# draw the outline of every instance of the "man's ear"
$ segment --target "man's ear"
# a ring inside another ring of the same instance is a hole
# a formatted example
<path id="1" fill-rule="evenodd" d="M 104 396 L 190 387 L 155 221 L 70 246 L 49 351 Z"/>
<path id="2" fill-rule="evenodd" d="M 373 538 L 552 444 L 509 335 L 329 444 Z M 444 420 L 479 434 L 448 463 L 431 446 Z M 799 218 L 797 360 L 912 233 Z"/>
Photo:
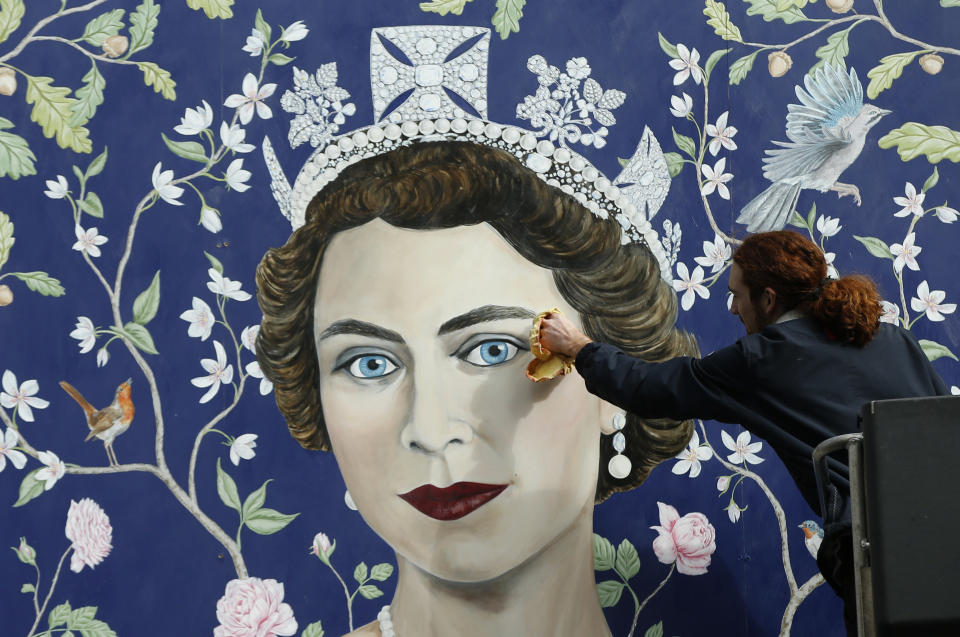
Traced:
<path id="1" fill-rule="evenodd" d="M 775 290 L 767 286 L 763 291 L 760 298 L 760 308 L 764 316 L 765 315 L 771 315 L 775 310 L 777 306 L 777 294 Z"/>
<path id="2" fill-rule="evenodd" d="M 615 433 L 614 423 L 614 419 L 617 414 L 625 415 L 624 410 L 600 399 L 599 404 L 599 422 L 602 433 L 606 435 L 611 435 Z"/>

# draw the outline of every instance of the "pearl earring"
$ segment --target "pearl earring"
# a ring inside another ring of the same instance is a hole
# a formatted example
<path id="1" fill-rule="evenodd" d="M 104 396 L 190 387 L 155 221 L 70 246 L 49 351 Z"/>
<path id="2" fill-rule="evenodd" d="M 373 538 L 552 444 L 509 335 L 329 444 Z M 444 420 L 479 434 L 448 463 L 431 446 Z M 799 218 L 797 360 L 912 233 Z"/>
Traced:
<path id="1" fill-rule="evenodd" d="M 632 464 L 629 458 L 622 454 L 626 446 L 626 442 L 625 437 L 622 431 L 626 423 L 625 414 L 618 412 L 612 417 L 612 425 L 616 432 L 613 438 L 613 446 L 618 454 L 611 458 L 608 464 L 608 471 L 613 478 L 620 479 L 624 479 L 630 475 L 632 468 Z"/>

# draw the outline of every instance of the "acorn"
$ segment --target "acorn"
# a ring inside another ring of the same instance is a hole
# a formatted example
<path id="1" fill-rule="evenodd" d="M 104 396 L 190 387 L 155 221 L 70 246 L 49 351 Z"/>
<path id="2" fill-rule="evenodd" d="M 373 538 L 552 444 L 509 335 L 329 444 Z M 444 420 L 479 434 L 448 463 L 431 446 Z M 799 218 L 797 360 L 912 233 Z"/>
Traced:
<path id="1" fill-rule="evenodd" d="M 944 63 L 944 59 L 939 54 L 931 53 L 922 56 L 919 60 L 919 64 L 925 72 L 932 75 L 936 75 L 942 70 Z"/>
<path id="2" fill-rule="evenodd" d="M 113 58 L 117 58 L 123 55 L 128 50 L 129 42 L 127 36 L 117 35 L 106 38 L 102 45 L 102 48 L 107 57 Z"/>
<path id="3" fill-rule="evenodd" d="M 17 87 L 16 75 L 14 70 L 6 67 L 0 67 L 0 95 L 8 96 L 13 95 Z"/>
<path id="4" fill-rule="evenodd" d="M 11 289 L 6 285 L 0 285 L 0 306 L 6 306 L 12 303 L 13 299 L 13 294 Z"/>
<path id="5" fill-rule="evenodd" d="M 776 78 L 785 75 L 792 65 L 792 59 L 785 51 L 776 51 L 769 54 L 768 59 L 768 70 L 771 76 Z"/>
<path id="6" fill-rule="evenodd" d="M 855 0 L 826 0 L 826 5 L 835 13 L 842 14 L 851 10 Z"/>

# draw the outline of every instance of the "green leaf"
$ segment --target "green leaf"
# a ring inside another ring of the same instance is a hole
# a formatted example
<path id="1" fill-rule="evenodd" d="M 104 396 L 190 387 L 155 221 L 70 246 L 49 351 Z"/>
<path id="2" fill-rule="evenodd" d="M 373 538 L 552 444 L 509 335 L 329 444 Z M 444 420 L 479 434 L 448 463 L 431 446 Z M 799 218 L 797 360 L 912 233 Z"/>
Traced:
<path id="1" fill-rule="evenodd" d="M 300 637 L 324 637 L 324 632 L 322 628 L 321 622 L 319 620 L 308 625 L 301 633 Z"/>
<path id="2" fill-rule="evenodd" d="M 22 176 L 36 175 L 35 161 L 36 157 L 29 147 L 26 139 L 15 134 L 3 130 L 14 126 L 10 120 L 0 117 L 0 177 L 8 176 L 15 180 Z"/>
<path id="3" fill-rule="evenodd" d="M 10 252 L 15 242 L 14 234 L 14 225 L 8 216 L 0 210 L 0 269 L 8 261 Z"/>
<path id="4" fill-rule="evenodd" d="M 713 27 L 717 35 L 724 40 L 730 40 L 742 42 L 742 36 L 737 26 L 733 24 L 724 4 L 715 0 L 706 0 L 706 5 L 702 13 L 707 17 L 707 24 Z"/>
<path id="5" fill-rule="evenodd" d="M 722 49 L 713 52 L 709 57 L 704 66 L 704 73 L 708 81 L 714 68 L 719 61 L 733 49 Z"/>
<path id="6" fill-rule="evenodd" d="M 134 322 L 145 326 L 156 314 L 158 310 L 160 298 L 160 270 L 157 270 L 149 287 L 136 297 L 133 306 L 133 310 Z"/>
<path id="7" fill-rule="evenodd" d="M 20 592 L 23 593 L 30 593 L 35 591 L 35 586 L 30 583 L 26 583 L 22 585 Z"/>
<path id="8" fill-rule="evenodd" d="M 212 255 L 205 251 L 203 253 L 209 261 L 212 268 L 222 275 L 223 273 L 223 267 L 221 262 Z"/>
<path id="9" fill-rule="evenodd" d="M 864 245 L 871 254 L 879 258 L 895 259 L 886 243 L 878 238 L 872 237 L 863 237 L 854 235 L 855 239 Z"/>
<path id="10" fill-rule="evenodd" d="M 811 208 L 807 215 L 806 222 L 806 227 L 812 230 L 813 229 L 817 214 L 816 204 L 815 202 L 811 204 Z"/>
<path id="11" fill-rule="evenodd" d="M 95 47 L 101 47 L 104 41 L 109 37 L 119 34 L 119 32 L 124 26 L 123 17 L 125 13 L 125 9 L 117 9 L 104 13 L 90 21 L 86 26 L 81 38 L 82 39 Z"/>
<path id="12" fill-rule="evenodd" d="M 941 7 L 960 7 L 960 0 L 940 0 Z"/>
<path id="13" fill-rule="evenodd" d="M 738 86 L 752 69 L 758 51 L 755 52 L 737 59 L 729 68 L 729 84 Z"/>
<path id="14" fill-rule="evenodd" d="M 945 346 L 936 342 L 930 340 L 920 339 L 919 343 L 924 353 L 931 362 L 943 357 L 947 357 L 956 361 L 959 360 L 957 356 L 953 354 L 951 350 Z"/>
<path id="15" fill-rule="evenodd" d="M 129 322 L 124 325 L 123 330 L 124 335 L 139 349 L 147 353 L 156 355 L 158 352 L 155 347 L 152 337 L 147 329 L 142 325 L 133 322 Z"/>
<path id="16" fill-rule="evenodd" d="M 900 77 L 904 68 L 918 55 L 924 51 L 913 51 L 881 57 L 880 64 L 867 72 L 867 77 L 872 79 L 867 88 L 867 94 L 870 99 L 876 98 L 882 91 L 891 87 L 894 80 Z"/>
<path id="17" fill-rule="evenodd" d="M 268 479 L 255 491 L 248 495 L 243 505 L 242 511 L 242 515 L 244 519 L 251 517 L 254 513 L 262 508 L 265 503 L 267 486 L 272 479 Z"/>
<path id="18" fill-rule="evenodd" d="M 236 483 L 222 468 L 220 459 L 218 457 L 217 464 L 217 481 L 216 483 L 218 495 L 223 503 L 239 512 L 242 510 Z"/>
<path id="19" fill-rule="evenodd" d="M 924 184 L 922 188 L 922 192 L 926 193 L 925 192 L 936 185 L 939 180 L 939 175 L 937 167 L 935 166 L 931 175 L 927 179 Z"/>
<path id="20" fill-rule="evenodd" d="M 945 158 L 953 162 L 960 162 L 960 131 L 953 130 L 943 126 L 930 126 L 914 122 L 907 122 L 902 126 L 889 132 L 878 141 L 878 145 L 884 149 L 896 146 L 898 153 L 903 161 L 908 161 L 924 154 L 931 163 L 937 163 Z"/>
<path id="21" fill-rule="evenodd" d="M 232 17 L 233 13 L 230 7 L 234 5 L 234 0 L 187 0 L 188 7 L 197 10 L 202 9 L 208 18 L 212 19 L 216 18 L 227 19 Z"/>
<path id="22" fill-rule="evenodd" d="M 370 574 L 370 578 L 376 581 L 385 581 L 392 575 L 394 568 L 390 563 L 380 563 L 373 566 Z"/>
<path id="23" fill-rule="evenodd" d="M 20 507 L 45 492 L 45 482 L 37 480 L 34 476 L 42 469 L 38 468 L 25 475 L 19 488 L 19 495 L 18 500 L 14 503 L 13 507 Z"/>
<path id="24" fill-rule="evenodd" d="M 669 57 L 674 58 L 679 58 L 676 46 L 669 42 L 662 34 L 663 33 L 658 32 L 658 38 L 659 44 L 661 48 Z"/>
<path id="25" fill-rule="evenodd" d="M 602 607 L 606 608 L 615 606 L 619 601 L 624 587 L 623 583 L 612 580 L 608 580 L 598 584 L 597 589 L 599 600 Z"/>
<path id="26" fill-rule="evenodd" d="M 435 12 L 442 16 L 451 13 L 455 15 L 461 15 L 466 4 L 473 0 L 433 0 L 429 2 L 421 2 L 418 7 L 425 12 Z"/>
<path id="27" fill-rule="evenodd" d="M 367 584 L 369 585 L 363 585 L 359 587 L 358 592 L 366 599 L 374 599 L 382 596 L 383 592 L 376 586 Z"/>
<path id="28" fill-rule="evenodd" d="M 640 568 L 640 562 L 636 548 L 633 545 L 629 540 L 624 539 L 618 547 L 616 556 L 615 569 L 625 580 L 628 580 L 637 574 Z"/>
<path id="29" fill-rule="evenodd" d="M 98 195 L 94 192 L 91 191 L 86 193 L 85 199 L 77 202 L 79 207 L 85 212 L 96 218 L 103 218 L 104 214 L 102 203 Z"/>
<path id="30" fill-rule="evenodd" d="M 72 611 L 68 620 L 68 627 L 81 630 L 90 624 L 94 619 L 97 609 L 95 606 L 88 606 L 75 609 Z"/>
<path id="31" fill-rule="evenodd" d="M 74 174 L 81 183 L 81 187 L 83 186 L 86 178 L 83 172 L 78 166 L 72 164 L 72 170 Z"/>
<path id="32" fill-rule="evenodd" d="M 25 6 L 23 0 L 0 0 L 0 42 L 5 41 L 9 36 L 13 32 L 18 28 L 25 13 Z"/>
<path id="33" fill-rule="evenodd" d="M 353 576 L 356 581 L 361 584 L 367 580 L 368 576 L 368 569 L 365 562 L 360 562 L 355 568 Z"/>
<path id="34" fill-rule="evenodd" d="M 205 153 L 205 149 L 200 143 L 191 141 L 180 142 L 171 140 L 163 133 L 161 133 L 162 138 L 168 149 L 176 155 L 183 158 L 202 163 L 208 163 L 208 158 Z"/>
<path id="35" fill-rule="evenodd" d="M 604 571 L 613 569 L 616 556 L 616 552 L 612 544 L 605 538 L 595 533 L 594 532 L 593 537 L 594 566 L 596 571 Z"/>
<path id="36" fill-rule="evenodd" d="M 152 0 L 144 0 L 129 17 L 131 25 L 130 30 L 130 44 L 125 59 L 135 53 L 148 47 L 153 43 L 155 30 L 158 23 L 157 17 L 160 12 L 160 6 L 155 4 Z"/>
<path id="37" fill-rule="evenodd" d="M 812 73 L 821 66 L 826 65 L 845 68 L 845 59 L 849 52 L 849 35 L 851 28 L 836 32 L 829 36 L 825 44 L 816 50 L 815 55 L 821 60 L 808 71 Z"/>
<path id="38" fill-rule="evenodd" d="M 272 34 L 272 29 L 269 24 L 269 23 L 264 20 L 261 10 L 258 8 L 255 18 L 255 24 L 254 28 L 262 35 L 264 40 L 268 43 L 270 42 Z"/>
<path id="39" fill-rule="evenodd" d="M 788 24 L 808 20 L 801 10 L 795 7 L 786 8 L 782 10 L 778 8 L 778 0 L 743 0 L 750 5 L 746 12 L 749 16 L 759 15 L 763 17 L 764 21 L 768 22 L 776 20 L 782 20 Z"/>
<path id="40" fill-rule="evenodd" d="M 792 226 L 800 228 L 806 228 L 808 227 L 803 217 L 794 209 L 790 218 L 788 222 Z"/>
<path id="41" fill-rule="evenodd" d="M 161 93 L 164 98 L 173 101 L 176 99 L 175 82 L 168 71 L 164 70 L 154 63 L 150 62 L 138 62 L 137 65 L 144 74 L 144 81 L 146 85 L 152 86 L 157 93 Z"/>
<path id="42" fill-rule="evenodd" d="M 14 272 L 9 274 L 23 281 L 30 290 L 37 292 L 45 296 L 59 297 L 64 295 L 65 291 L 59 280 L 49 276 L 46 272 L 40 271 L 34 271 L 30 272 Z"/>
<path id="43" fill-rule="evenodd" d="M 645 633 L 644 637 L 663 637 L 663 632 L 662 621 L 654 625 L 649 628 Z"/>
<path id="44" fill-rule="evenodd" d="M 83 625 L 83 627 L 77 626 L 72 627 L 80 630 L 82 637 L 117 637 L 116 632 L 111 629 L 106 623 L 100 620 L 93 619 Z"/>
<path id="45" fill-rule="evenodd" d="M 668 172 L 671 178 L 675 177 L 683 170 L 684 160 L 680 154 L 673 152 L 663 153 L 666 161 Z"/>
<path id="46" fill-rule="evenodd" d="M 91 70 L 87 72 L 83 78 L 84 85 L 76 91 L 77 100 L 69 106 L 72 113 L 68 125 L 72 127 L 82 126 L 90 120 L 94 115 L 98 106 L 104 102 L 103 90 L 106 83 L 95 62 L 94 62 Z"/>
<path id="47" fill-rule="evenodd" d="M 44 136 L 48 138 L 56 137 L 56 141 L 61 148 L 69 148 L 75 152 L 90 153 L 93 145 L 89 139 L 89 131 L 81 126 L 71 127 L 68 123 L 72 116 L 71 107 L 76 100 L 68 96 L 70 92 L 69 88 L 52 86 L 53 78 L 41 76 L 27 76 L 26 102 L 34 106 L 31 112 L 31 121 L 38 123 L 42 128 Z"/>
<path id="48" fill-rule="evenodd" d="M 64 602 L 51 610 L 48 616 L 48 623 L 50 628 L 52 629 L 62 625 L 65 625 L 70 616 L 71 608 L 69 602 Z"/>
<path id="49" fill-rule="evenodd" d="M 93 160 L 89 165 L 83 178 L 86 179 L 99 175 L 103 170 L 107 161 L 108 155 L 107 147 L 104 147 L 104 151 Z"/>
<path id="50" fill-rule="evenodd" d="M 261 535 L 267 535 L 275 533 L 283 529 L 300 514 L 283 514 L 275 510 L 267 508 L 262 508 L 253 513 L 251 517 L 245 520 L 246 526 L 255 532 Z"/>
<path id="51" fill-rule="evenodd" d="M 496 11 L 492 18 L 492 23 L 502 39 L 506 39 L 512 32 L 519 32 L 519 21 L 523 15 L 522 10 L 527 0 L 496 0 Z"/>
<path id="52" fill-rule="evenodd" d="M 280 53 L 275 53 L 269 56 L 268 61 L 269 62 L 279 66 L 285 65 L 295 60 L 296 58 L 287 56 Z"/>
<path id="53" fill-rule="evenodd" d="M 688 154 L 691 158 L 696 159 L 696 145 L 693 139 L 687 136 L 680 134 L 674 129 L 672 127 L 673 137 L 674 141 L 678 148 Z"/>

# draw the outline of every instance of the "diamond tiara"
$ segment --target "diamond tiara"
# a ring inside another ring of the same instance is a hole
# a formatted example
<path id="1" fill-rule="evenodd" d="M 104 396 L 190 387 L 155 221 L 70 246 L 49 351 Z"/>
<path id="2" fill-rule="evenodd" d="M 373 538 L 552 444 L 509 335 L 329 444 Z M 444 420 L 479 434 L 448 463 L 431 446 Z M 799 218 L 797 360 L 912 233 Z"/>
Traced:
<path id="1" fill-rule="evenodd" d="M 423 141 L 470 141 L 510 152 L 547 184 L 575 198 L 596 216 L 605 219 L 612 217 L 621 225 L 621 243 L 644 243 L 657 259 L 663 280 L 672 282 L 670 260 L 649 221 L 664 203 L 671 181 L 660 145 L 647 126 L 635 152 L 613 182 L 566 144 L 576 142 L 602 147 L 608 126 L 616 122 L 610 111 L 624 101 L 621 91 L 601 91 L 583 57 L 568 61 L 568 75 L 548 65 L 541 56 L 532 56 L 526 66 L 538 76 L 539 90 L 517 107 L 517 117 L 530 120 L 537 132 L 487 120 L 487 58 L 491 30 L 479 27 L 411 26 L 372 29 L 370 50 L 374 124 L 337 136 L 339 127 L 355 110 L 346 91 L 337 86 L 336 64 L 324 64 L 313 76 L 294 67 L 294 91 L 286 91 L 280 105 L 294 115 L 289 137 L 292 148 L 307 141 L 316 148 L 300 170 L 291 188 L 268 137 L 263 140 L 263 152 L 271 178 L 271 189 L 281 211 L 295 230 L 303 225 L 309 201 L 348 166 L 364 158 Z M 594 116 L 604 126 L 598 130 L 589 127 Z M 585 79 L 582 94 L 579 85 Z"/>

